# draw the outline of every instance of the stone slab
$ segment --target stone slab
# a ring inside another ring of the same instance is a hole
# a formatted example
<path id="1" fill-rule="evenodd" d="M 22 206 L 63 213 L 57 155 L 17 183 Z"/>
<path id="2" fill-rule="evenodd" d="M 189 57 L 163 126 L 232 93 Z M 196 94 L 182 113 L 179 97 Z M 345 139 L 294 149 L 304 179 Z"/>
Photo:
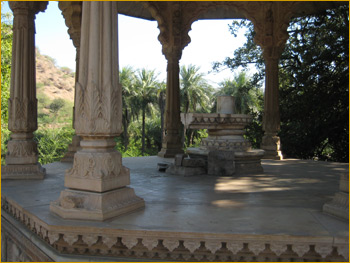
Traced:
<path id="1" fill-rule="evenodd" d="M 182 162 L 182 166 L 187 167 L 205 167 L 205 163 L 206 164 L 204 159 L 198 158 L 184 158 Z"/>
<path id="2" fill-rule="evenodd" d="M 200 175 L 204 175 L 206 174 L 206 170 L 203 166 L 199 167 L 191 167 L 181 166 L 171 165 L 166 169 L 166 173 L 172 175 L 191 176 Z"/>
<path id="3" fill-rule="evenodd" d="M 277 236 L 284 235 L 309 237 L 348 237 L 348 223 L 331 216 L 324 215 L 327 223 L 314 216 L 314 212 L 318 211 L 322 216 L 322 206 L 339 190 L 339 178 L 341 174 L 348 173 L 348 164 L 289 159 L 281 161 L 263 160 L 264 175 L 247 175 L 237 178 L 202 175 L 187 177 L 171 175 L 157 171 L 157 162 L 169 162 L 174 160 L 155 157 L 140 157 L 136 158 L 123 158 L 123 164 L 130 169 L 131 184 L 138 196 L 144 199 L 147 205 L 145 209 L 102 222 L 96 222 L 81 220 L 63 220 L 49 211 L 50 202 L 57 200 L 64 187 L 64 171 L 72 166 L 67 163 L 56 163 L 45 165 L 47 172 L 46 180 L 8 180 L 2 181 L 2 196 L 9 198 L 31 213 L 50 224 L 73 229 L 78 226 L 90 229 L 108 228 L 105 232 L 123 229 L 137 231 L 170 231 L 179 233 L 188 232 L 194 232 L 205 235 L 209 233 L 224 234 L 263 235 Z"/>

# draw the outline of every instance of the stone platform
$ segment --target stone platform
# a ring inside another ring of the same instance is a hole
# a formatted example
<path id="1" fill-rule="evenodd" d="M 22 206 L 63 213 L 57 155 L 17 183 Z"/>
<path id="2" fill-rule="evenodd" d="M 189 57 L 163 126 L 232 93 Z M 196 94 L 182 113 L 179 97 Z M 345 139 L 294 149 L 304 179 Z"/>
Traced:
<path id="1" fill-rule="evenodd" d="M 72 165 L 67 163 L 56 163 L 45 165 L 47 173 L 45 180 L 2 180 L 2 261 L 21 260 L 34 261 L 175 261 L 348 261 L 348 222 L 326 214 L 322 213 L 322 206 L 333 198 L 339 190 L 339 179 L 341 174 L 348 173 L 348 164 L 287 159 L 282 161 L 266 160 L 261 161 L 265 174 L 245 175 L 238 178 L 226 177 L 215 177 L 204 175 L 187 177 L 170 175 L 158 171 L 157 163 L 174 161 L 157 157 L 123 158 L 123 164 L 131 170 L 131 186 L 146 203 L 146 208 L 102 222 L 78 220 L 64 220 L 51 213 L 49 207 L 50 203 L 56 200 L 64 188 L 64 172 Z"/>

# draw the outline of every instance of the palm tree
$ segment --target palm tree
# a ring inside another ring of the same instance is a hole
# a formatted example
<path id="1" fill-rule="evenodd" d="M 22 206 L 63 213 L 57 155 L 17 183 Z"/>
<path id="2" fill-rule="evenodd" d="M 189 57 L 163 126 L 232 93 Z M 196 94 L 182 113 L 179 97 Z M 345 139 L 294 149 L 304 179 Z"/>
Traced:
<path id="1" fill-rule="evenodd" d="M 166 84 L 164 81 L 160 83 L 159 84 L 157 93 L 158 97 L 158 104 L 160 112 L 161 120 L 161 140 L 159 141 L 163 142 L 163 138 L 165 137 L 164 124 L 164 118 L 166 99 Z"/>
<path id="2" fill-rule="evenodd" d="M 135 72 L 132 67 L 128 66 L 127 67 L 123 67 L 119 74 L 119 80 L 122 87 L 122 100 L 123 108 L 122 117 L 122 121 L 124 129 L 123 128 L 124 146 L 124 151 L 128 150 L 129 140 L 128 129 L 131 119 L 131 115 L 132 117 L 135 113 L 135 109 L 134 105 L 135 103 L 134 99 L 136 94 L 135 87 L 135 80 L 136 82 Z"/>
<path id="3" fill-rule="evenodd" d="M 259 106 L 258 97 L 260 96 L 261 90 L 252 86 L 245 72 L 242 72 L 237 75 L 235 75 L 233 80 L 227 79 L 220 83 L 220 88 L 218 92 L 216 92 L 216 96 L 221 95 L 230 95 L 235 97 L 235 109 L 236 113 L 249 113 L 251 109 L 256 111 L 259 110 L 260 104 Z"/>
<path id="4" fill-rule="evenodd" d="M 149 70 L 144 69 L 140 70 L 139 69 L 136 79 L 135 85 L 137 93 L 137 100 L 139 101 L 139 105 L 142 113 L 142 155 L 144 155 L 145 149 L 145 126 L 146 112 L 152 111 L 153 105 L 157 99 L 157 87 L 159 84 L 157 80 L 157 76 L 154 70 Z"/>
<path id="5" fill-rule="evenodd" d="M 190 64 L 188 67 L 184 66 L 181 67 L 180 74 L 181 80 L 180 78 L 181 94 L 180 92 L 182 102 L 183 112 L 187 113 L 191 111 L 193 112 L 200 111 L 208 111 L 211 103 L 211 95 L 213 90 L 205 79 L 203 73 L 199 73 L 200 68 Z"/>
<path id="6" fill-rule="evenodd" d="M 212 102 L 212 96 L 213 90 L 212 88 L 205 79 L 203 73 L 199 73 L 200 68 L 190 64 L 188 67 L 182 66 L 180 70 L 180 84 L 181 88 L 180 92 L 182 104 L 182 112 L 186 113 L 190 112 L 209 112 Z M 188 141 L 188 146 L 193 139 L 193 130 L 187 135 Z M 184 127 L 182 142 L 184 144 L 187 131 Z"/>

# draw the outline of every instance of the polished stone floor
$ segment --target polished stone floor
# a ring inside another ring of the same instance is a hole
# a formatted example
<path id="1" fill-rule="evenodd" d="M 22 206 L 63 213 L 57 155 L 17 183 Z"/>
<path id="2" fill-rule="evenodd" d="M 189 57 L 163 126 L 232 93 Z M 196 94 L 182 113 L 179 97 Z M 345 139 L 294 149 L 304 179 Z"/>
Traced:
<path id="1" fill-rule="evenodd" d="M 264 173 L 257 175 L 249 175 L 237 177 L 217 177 L 204 175 L 187 177 L 171 175 L 157 171 L 157 162 L 173 162 L 173 160 L 156 157 L 139 157 L 137 158 L 123 158 L 123 164 L 131 169 L 131 184 L 137 195 L 145 199 L 146 208 L 135 212 L 102 222 L 98 222 L 75 220 L 63 220 L 49 211 L 50 202 L 58 199 L 60 193 L 64 188 L 64 172 L 72 165 L 65 163 L 54 163 L 46 165 L 47 175 L 44 180 L 23 181 L 19 180 L 2 180 L 2 194 L 13 200 L 26 210 L 50 224 L 65 226 L 89 226 L 118 229 L 211 233 L 244 234 L 279 235 L 330 237 L 348 237 L 348 222 L 340 220 L 334 217 L 322 213 L 322 207 L 324 203 L 332 199 L 333 195 L 339 190 L 339 177 L 341 173 L 348 173 L 348 164 L 289 159 L 281 161 L 263 160 Z"/>

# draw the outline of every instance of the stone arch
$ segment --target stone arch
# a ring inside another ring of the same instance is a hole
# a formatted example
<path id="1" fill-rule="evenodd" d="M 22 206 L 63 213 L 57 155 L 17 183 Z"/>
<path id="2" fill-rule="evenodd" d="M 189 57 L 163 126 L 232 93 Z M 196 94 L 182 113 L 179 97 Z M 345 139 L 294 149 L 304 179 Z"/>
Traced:
<path id="1" fill-rule="evenodd" d="M 255 14 L 260 8 L 260 2 L 221 2 L 212 1 L 208 2 L 201 2 L 197 4 L 196 2 L 185 2 L 183 10 L 184 12 L 184 17 L 182 26 L 183 28 L 182 34 L 183 44 L 184 48 L 191 40 L 188 33 L 191 29 L 192 24 L 196 21 L 200 19 L 209 18 L 214 18 L 221 19 L 219 18 L 240 19 L 247 19 L 251 21 L 255 24 L 257 24 L 256 21 Z"/>

